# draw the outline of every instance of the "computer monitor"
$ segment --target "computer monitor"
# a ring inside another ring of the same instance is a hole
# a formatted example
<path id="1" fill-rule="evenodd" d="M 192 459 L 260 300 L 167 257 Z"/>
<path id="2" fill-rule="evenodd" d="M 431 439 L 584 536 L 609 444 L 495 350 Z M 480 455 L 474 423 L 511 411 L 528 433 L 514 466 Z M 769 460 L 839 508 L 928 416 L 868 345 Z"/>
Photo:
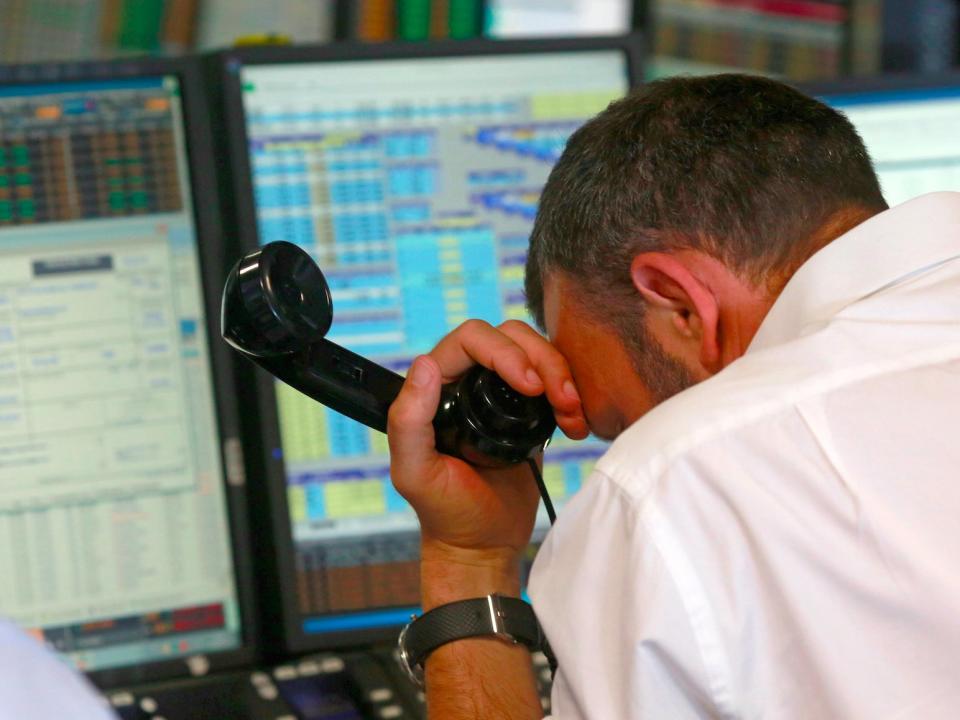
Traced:
<path id="1" fill-rule="evenodd" d="M 805 89 L 846 114 L 862 137 L 874 163 L 887 202 L 892 206 L 922 194 L 942 190 L 960 191 L 960 73 L 936 77 L 898 76 L 844 82 L 810 87 Z"/>
<path id="2" fill-rule="evenodd" d="M 274 240 L 291 240 L 317 258 L 332 289 L 335 317 L 330 339 L 400 372 L 468 317 L 494 322 L 527 317 L 522 289 L 525 254 L 541 187 L 571 132 L 640 79 L 636 37 L 599 39 L 254 49 L 227 52 L 220 60 L 236 199 L 237 233 L 244 250 Z M 390 484 L 386 436 L 346 419 L 260 372 L 258 432 L 263 445 L 264 477 L 270 493 L 277 572 L 263 592 L 276 600 L 284 649 L 301 650 L 363 642 L 393 634 L 419 604 L 418 527 L 414 513 Z M 559 438 L 547 452 L 544 476 L 558 505 L 576 490 L 604 447 L 599 441 L 575 443 Z"/>
<path id="3" fill-rule="evenodd" d="M 0 579 L 0 612 L 54 648 L 103 687 L 208 671 L 250 660 L 252 651 L 241 463 L 237 463 L 238 427 L 230 358 L 217 340 L 218 300 L 226 260 L 222 254 L 210 136 L 199 74 L 188 62 L 131 61 L 112 63 L 0 67 Z"/>

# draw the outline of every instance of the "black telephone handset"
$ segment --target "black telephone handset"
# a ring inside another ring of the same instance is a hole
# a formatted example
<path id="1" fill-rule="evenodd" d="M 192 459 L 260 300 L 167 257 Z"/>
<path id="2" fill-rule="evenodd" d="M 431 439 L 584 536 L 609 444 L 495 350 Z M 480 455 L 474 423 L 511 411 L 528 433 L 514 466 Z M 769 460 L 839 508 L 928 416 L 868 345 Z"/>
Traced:
<path id="1" fill-rule="evenodd" d="M 281 241 L 268 244 L 240 259 L 229 275 L 223 294 L 221 329 L 225 341 L 278 378 L 321 403 L 376 430 L 386 432 L 388 409 L 402 388 L 403 377 L 324 338 L 333 320 L 332 298 L 324 276 L 309 254 L 294 244 Z M 444 385 L 434 422 L 437 450 L 482 467 L 501 467 L 525 461 L 542 451 L 556 427 L 552 409 L 545 396 L 529 397 L 515 391 L 492 371 L 478 365 L 455 382 Z"/>

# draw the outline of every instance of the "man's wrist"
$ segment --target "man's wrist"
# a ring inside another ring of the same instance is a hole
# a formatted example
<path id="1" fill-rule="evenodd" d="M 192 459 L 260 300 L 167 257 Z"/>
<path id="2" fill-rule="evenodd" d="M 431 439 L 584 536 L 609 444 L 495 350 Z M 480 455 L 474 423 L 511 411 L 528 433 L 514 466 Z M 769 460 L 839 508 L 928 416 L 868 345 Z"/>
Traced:
<path id="1" fill-rule="evenodd" d="M 461 600 L 479 597 L 494 593 L 512 597 L 520 597 L 520 557 L 518 553 L 505 549 L 466 550 L 435 543 L 425 542 L 421 549 L 421 599 L 424 612 L 444 604 Z"/>

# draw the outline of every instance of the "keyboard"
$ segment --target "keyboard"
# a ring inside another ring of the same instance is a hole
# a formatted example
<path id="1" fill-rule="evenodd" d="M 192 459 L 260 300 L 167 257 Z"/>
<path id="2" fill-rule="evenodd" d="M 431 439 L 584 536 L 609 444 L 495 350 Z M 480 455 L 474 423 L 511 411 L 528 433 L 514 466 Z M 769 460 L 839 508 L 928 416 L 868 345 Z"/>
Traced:
<path id="1" fill-rule="evenodd" d="M 409 679 L 400 667 L 395 649 L 374 648 L 365 652 L 327 653 L 311 655 L 273 667 L 244 672 L 236 672 L 209 678 L 159 684 L 108 693 L 107 699 L 122 720 L 426 720 L 425 695 Z M 534 670 L 544 712 L 550 713 L 551 675 L 546 658 L 540 652 L 533 655 Z"/>

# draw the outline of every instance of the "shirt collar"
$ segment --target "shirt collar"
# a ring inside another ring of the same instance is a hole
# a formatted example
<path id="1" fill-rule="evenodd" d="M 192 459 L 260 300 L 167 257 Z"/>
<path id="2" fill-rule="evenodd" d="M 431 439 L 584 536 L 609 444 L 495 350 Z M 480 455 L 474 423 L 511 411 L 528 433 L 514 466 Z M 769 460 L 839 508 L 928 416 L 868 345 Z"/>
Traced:
<path id="1" fill-rule="evenodd" d="M 874 216 L 828 244 L 805 262 L 788 282 L 766 316 L 748 348 L 748 352 L 757 351 L 801 337 L 827 321 L 848 306 L 924 270 L 960 256 L 960 192 L 939 192 L 921 196 Z"/>

